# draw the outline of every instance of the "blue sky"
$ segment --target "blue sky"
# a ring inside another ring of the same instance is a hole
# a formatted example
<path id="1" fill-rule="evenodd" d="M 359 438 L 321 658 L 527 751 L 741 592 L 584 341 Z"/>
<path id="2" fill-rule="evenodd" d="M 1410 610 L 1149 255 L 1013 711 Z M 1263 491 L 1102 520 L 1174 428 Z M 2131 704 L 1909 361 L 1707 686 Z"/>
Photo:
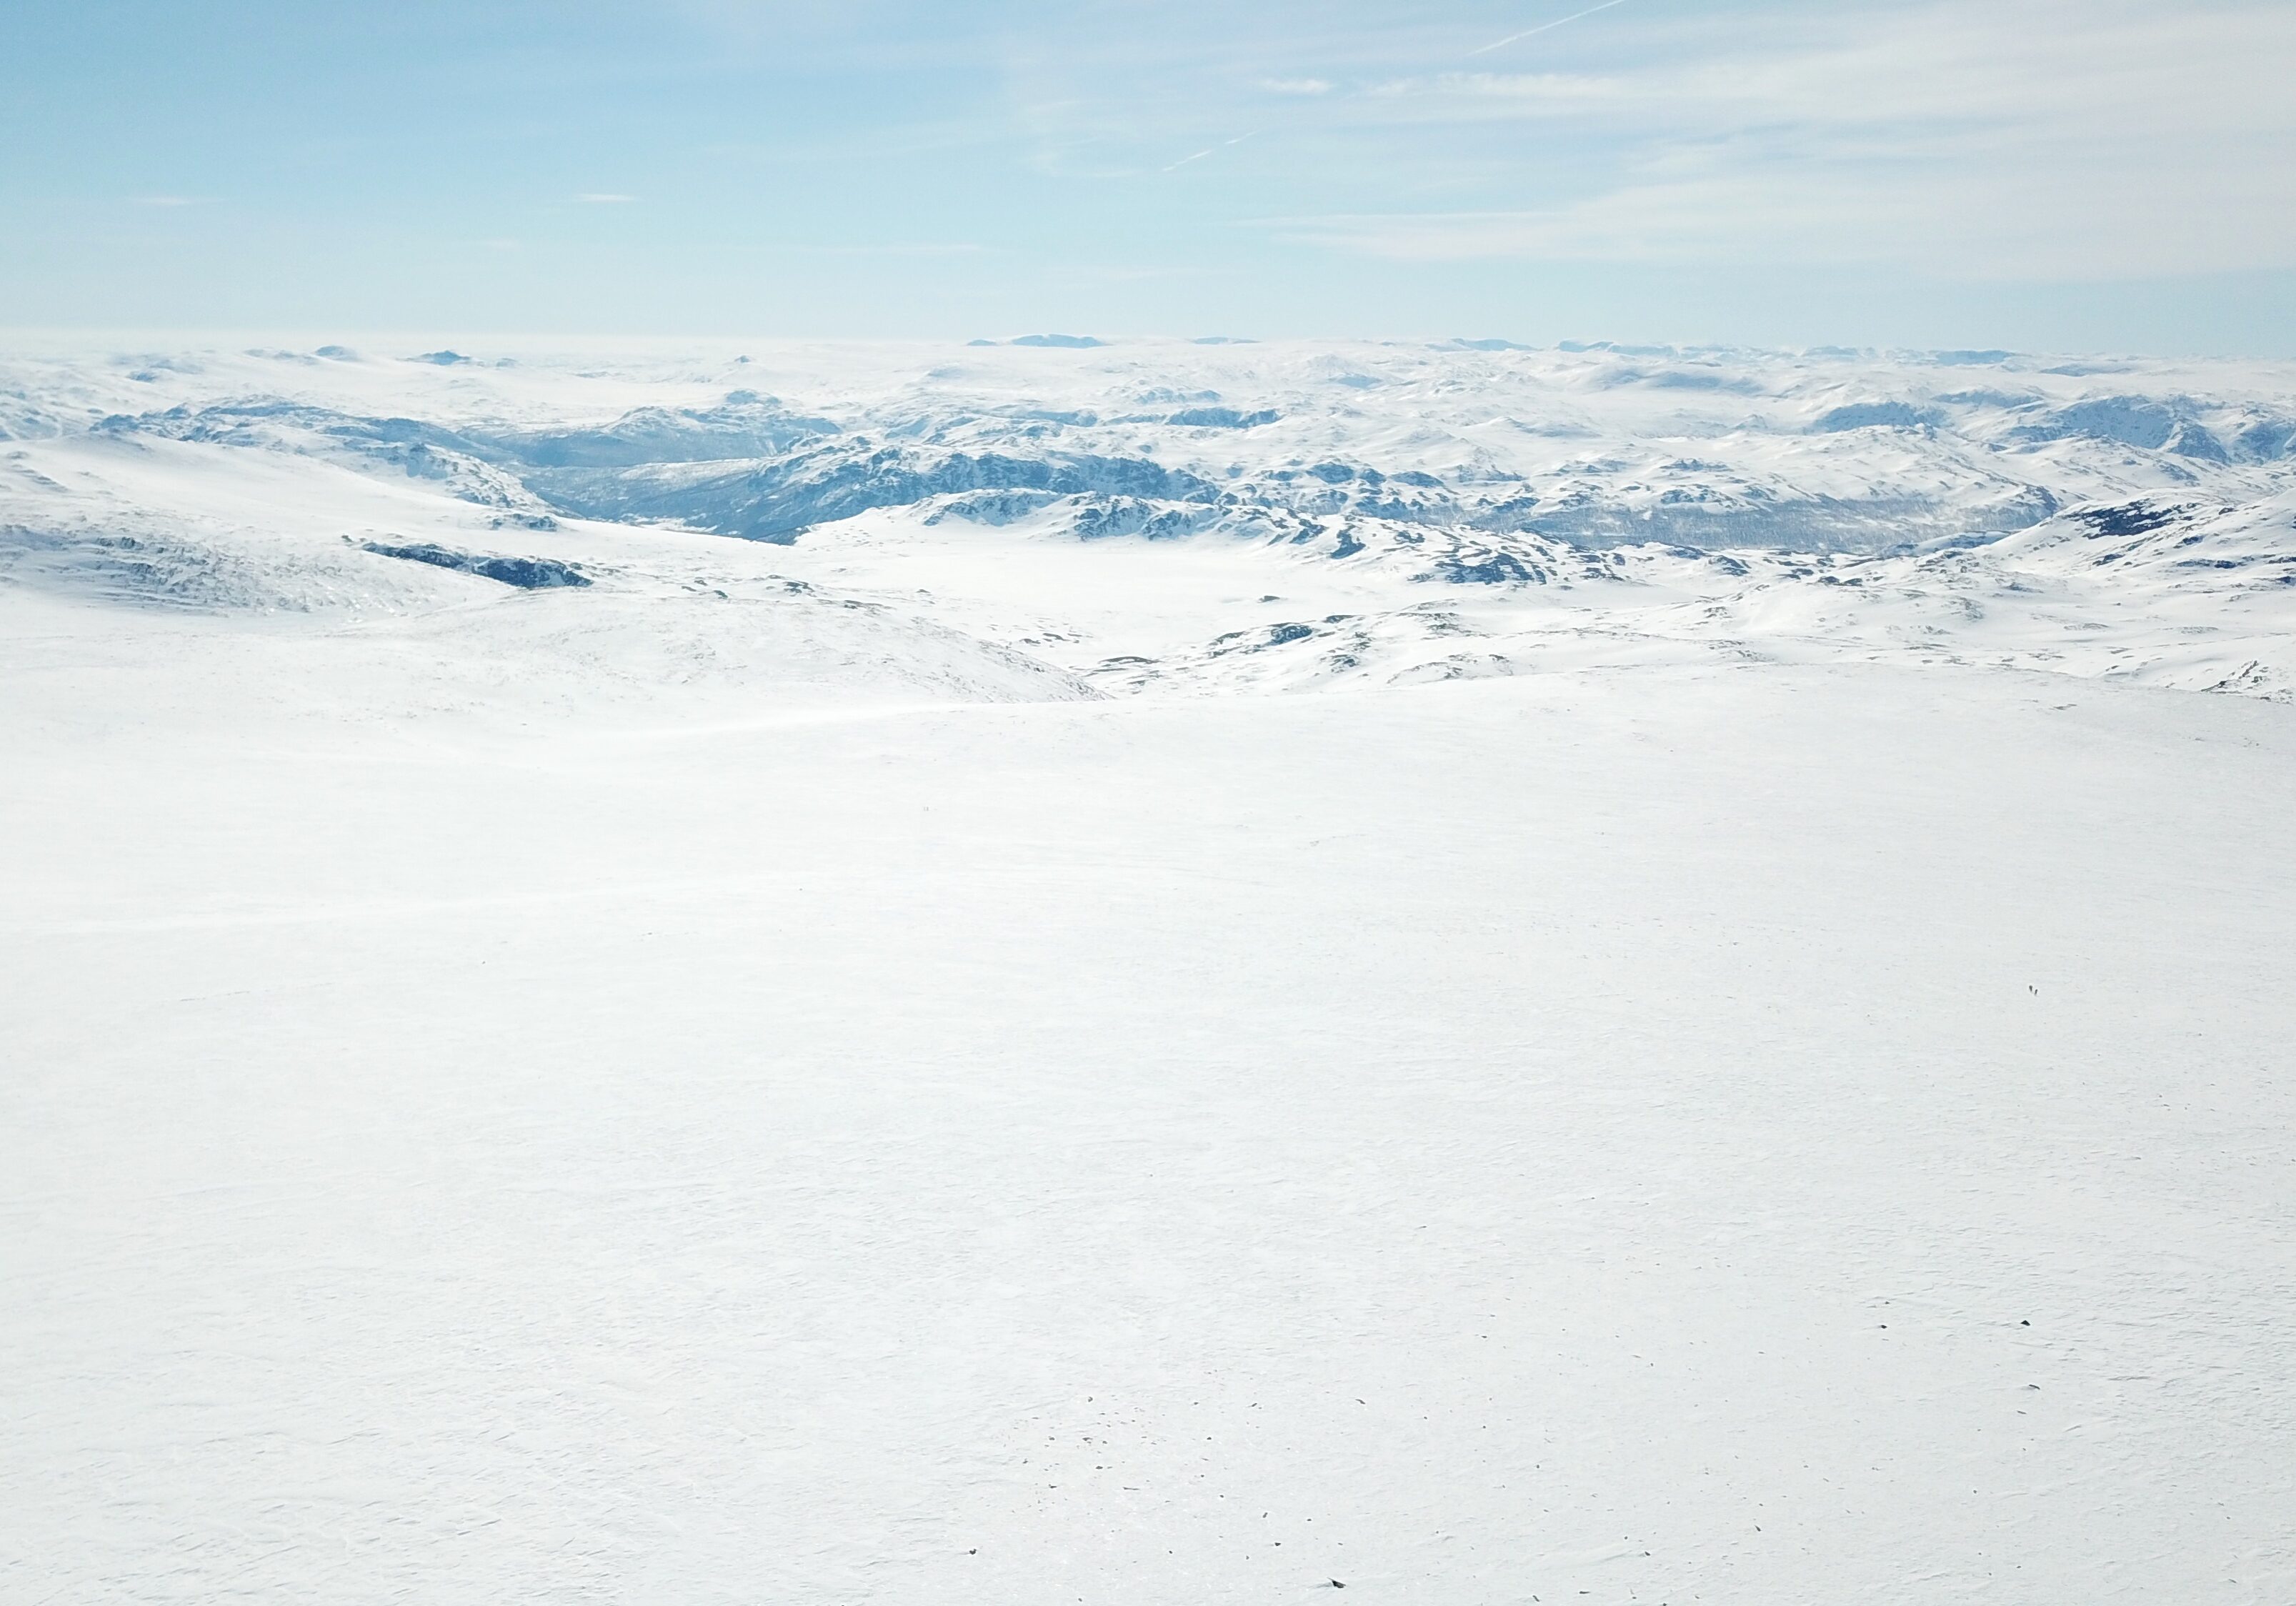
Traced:
<path id="1" fill-rule="evenodd" d="M 840 4 L 712 0 L 220 4 L 203 0 L 29 0 L 0 8 L 0 323 L 17 327 L 892 336 L 1021 332 L 1486 335 L 2296 355 L 2296 11 L 2286 0 L 1988 0 L 1422 4 L 850 0 Z"/>

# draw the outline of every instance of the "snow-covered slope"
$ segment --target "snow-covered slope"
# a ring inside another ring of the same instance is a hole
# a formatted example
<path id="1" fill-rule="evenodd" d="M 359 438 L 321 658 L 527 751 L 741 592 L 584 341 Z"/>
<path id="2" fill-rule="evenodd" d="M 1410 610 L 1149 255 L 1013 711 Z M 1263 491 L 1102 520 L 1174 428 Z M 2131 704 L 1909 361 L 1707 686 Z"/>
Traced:
<path id="1" fill-rule="evenodd" d="M 2296 992 L 2294 371 L 2218 365 L 2092 369 L 2016 358 L 1140 342 L 939 348 L 16 353 L 0 386 L 0 1600 L 972 1604 L 1349 1601 L 2281 1606 L 2296 1597 Z"/>

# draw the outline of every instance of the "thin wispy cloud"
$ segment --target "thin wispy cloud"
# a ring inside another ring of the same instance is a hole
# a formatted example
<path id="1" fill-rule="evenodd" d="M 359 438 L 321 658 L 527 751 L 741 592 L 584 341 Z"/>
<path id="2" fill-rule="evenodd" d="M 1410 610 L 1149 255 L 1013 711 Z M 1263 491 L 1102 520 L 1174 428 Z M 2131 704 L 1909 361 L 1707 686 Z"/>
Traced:
<path id="1" fill-rule="evenodd" d="M 1365 96 L 1390 102 L 1415 102 L 1429 108 L 1429 116 L 1465 119 L 1480 115 L 1506 119 L 1615 104 L 1622 99 L 1622 85 L 1615 78 L 1594 75 L 1559 73 L 1446 72 L 1427 77 L 1382 81 L 1366 87 Z"/>
<path id="2" fill-rule="evenodd" d="M 2169 11 L 2140 0 L 1920 0 L 1884 8 L 1752 0 L 1722 12 L 1584 4 L 1465 50 L 1451 25 L 1336 0 L 1307 29 L 1290 8 L 1239 15 L 1205 0 L 1175 0 L 1179 15 L 1152 29 L 1131 13 L 1089 11 L 1025 47 L 1013 68 L 1029 160 L 1048 179 L 1110 181 L 1185 171 L 1204 204 L 1234 203 L 1221 223 L 1246 224 L 1295 201 L 1279 237 L 1349 252 L 1412 260 L 1878 263 L 1964 276 L 2104 278 L 2296 266 L 2296 111 L 2284 87 L 2296 63 L 2296 8 L 2259 0 L 2203 0 Z M 1239 126 L 1260 129 L 1255 161 L 1214 161 Z M 1538 70 L 1499 70 L 1521 55 L 1539 45 Z"/>
<path id="3" fill-rule="evenodd" d="M 871 258 L 958 258 L 980 256 L 989 249 L 980 243 L 962 242 L 923 242 L 812 247 L 794 247 L 790 249 L 823 255 Z"/>
<path id="4" fill-rule="evenodd" d="M 131 198 L 135 205 L 158 209 L 183 209 L 206 204 L 202 198 L 163 194 L 137 196 Z"/>
<path id="5" fill-rule="evenodd" d="M 1832 12 L 1775 6 L 1745 15 L 1735 38 L 1709 30 L 1633 59 L 1612 47 L 1596 56 L 1603 70 L 1519 74 L 1440 71 L 1380 82 L 1350 97 L 1360 137 L 1427 153 L 1513 183 L 1454 184 L 1464 201 L 1514 191 L 1505 203 L 1343 212 L 1273 224 L 1285 238 L 1396 259 L 1880 264 L 1966 278 L 2096 280 L 2296 267 L 2296 115 L 2284 87 L 2296 60 L 2296 11 L 2239 3 L 2166 12 L 2126 0 L 2045 0 L 2009 9 L 1975 0 L 1939 0 L 1916 7 Z"/>
<path id="6" fill-rule="evenodd" d="M 578 203 L 588 205 L 616 205 L 635 203 L 639 198 L 632 194 L 617 193 L 581 193 L 573 197 Z"/>

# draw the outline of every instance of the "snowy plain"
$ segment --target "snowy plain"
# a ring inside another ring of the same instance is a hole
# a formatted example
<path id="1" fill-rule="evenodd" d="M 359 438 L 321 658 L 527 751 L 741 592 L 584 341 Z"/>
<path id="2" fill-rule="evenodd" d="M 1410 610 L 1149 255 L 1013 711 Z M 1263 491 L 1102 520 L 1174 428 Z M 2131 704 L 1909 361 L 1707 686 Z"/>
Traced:
<path id="1" fill-rule="evenodd" d="M 14 342 L 0 360 L 0 1586 L 9 1601 L 1249 1602 L 2296 1602 L 2296 1101 L 2286 1078 L 2296 1028 L 2296 366 L 1900 354 L 1313 344 L 219 349 Z"/>

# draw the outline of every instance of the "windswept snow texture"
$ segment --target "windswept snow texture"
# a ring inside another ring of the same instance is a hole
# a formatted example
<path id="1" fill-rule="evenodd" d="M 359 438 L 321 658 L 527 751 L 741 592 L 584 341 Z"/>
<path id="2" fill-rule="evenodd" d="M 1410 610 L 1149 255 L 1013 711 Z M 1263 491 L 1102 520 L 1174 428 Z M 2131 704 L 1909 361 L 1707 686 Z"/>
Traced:
<path id="1" fill-rule="evenodd" d="M 2296 1601 L 2295 1223 L 2296 367 L 1915 355 L 1119 340 L 1046 333 L 966 346 L 555 351 L 462 340 L 247 350 L 14 348 L 0 369 L 0 1597 L 12 1601 L 1262 1602 L 1343 1586 L 1360 1602 L 2270 1603 Z"/>

